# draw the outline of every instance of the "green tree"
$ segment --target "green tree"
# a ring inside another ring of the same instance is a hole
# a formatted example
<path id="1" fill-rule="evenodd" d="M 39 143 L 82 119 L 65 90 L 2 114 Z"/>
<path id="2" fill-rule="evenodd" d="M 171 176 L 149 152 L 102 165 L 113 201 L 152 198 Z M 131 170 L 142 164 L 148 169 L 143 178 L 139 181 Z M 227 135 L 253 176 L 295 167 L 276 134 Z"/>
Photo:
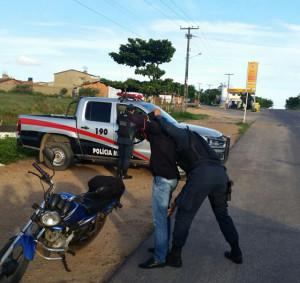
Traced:
<path id="1" fill-rule="evenodd" d="M 300 108 L 300 94 L 296 97 L 288 97 L 290 98 L 286 100 L 286 103 L 285 108 L 288 109 L 295 110 L 299 110 Z"/>
<path id="2" fill-rule="evenodd" d="M 122 44 L 119 49 L 119 53 L 112 52 L 108 54 L 111 56 L 115 62 L 132 67 L 135 67 L 135 74 L 146 76 L 149 78 L 151 82 L 160 79 L 166 72 L 158 67 L 163 63 L 170 62 L 176 50 L 172 45 L 171 41 L 165 40 L 158 40 L 150 39 L 148 42 L 144 40 L 138 38 L 134 39 L 132 38 L 128 38 L 128 44 Z"/>
<path id="3" fill-rule="evenodd" d="M 210 105 L 213 104 L 217 104 L 219 103 L 219 99 L 221 94 L 221 91 L 217 88 L 215 89 L 208 89 L 201 93 L 200 98 L 200 102 L 204 104 Z"/>
<path id="4" fill-rule="evenodd" d="M 194 101 L 196 93 L 196 89 L 194 85 L 189 85 L 188 88 L 188 96 L 189 100 L 193 100 Z"/>
<path id="5" fill-rule="evenodd" d="M 259 103 L 261 108 L 268 108 L 273 106 L 273 102 L 272 100 L 259 97 L 257 97 L 255 98 L 256 102 L 258 102 Z"/>

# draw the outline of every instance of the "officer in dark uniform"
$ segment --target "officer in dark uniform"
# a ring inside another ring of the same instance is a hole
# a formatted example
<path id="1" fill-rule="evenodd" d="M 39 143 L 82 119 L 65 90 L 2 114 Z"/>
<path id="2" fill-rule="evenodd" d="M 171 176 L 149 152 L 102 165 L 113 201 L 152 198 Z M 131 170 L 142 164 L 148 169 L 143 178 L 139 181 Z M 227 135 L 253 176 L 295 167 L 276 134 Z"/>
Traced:
<path id="1" fill-rule="evenodd" d="M 135 127 L 131 125 L 131 122 L 129 118 L 130 115 L 134 114 L 136 108 L 131 104 L 129 104 L 126 109 L 126 111 L 119 116 L 117 120 L 117 124 L 119 125 L 118 134 L 118 138 L 117 140 L 119 147 L 118 151 L 119 157 L 117 161 L 117 172 L 116 177 L 121 177 L 124 179 L 129 179 L 133 177 L 127 174 L 130 162 L 133 152 L 133 141 L 135 133 Z"/>
<path id="2" fill-rule="evenodd" d="M 176 205 L 178 208 L 175 218 L 175 224 L 173 233 L 172 248 L 171 252 L 167 255 L 167 264 L 171 266 L 178 267 L 182 267 L 181 250 L 185 244 L 191 224 L 198 210 L 206 197 L 208 196 L 211 206 L 225 239 L 231 245 L 231 251 L 226 251 L 224 255 L 235 263 L 240 264 L 243 262 L 242 255 L 239 245 L 239 235 L 231 218 L 228 214 L 227 195 L 227 187 L 229 180 L 225 167 L 221 166 L 221 161 L 216 153 L 200 135 L 187 129 L 182 129 L 177 127 L 162 117 L 159 109 L 155 109 L 154 112 L 158 123 L 167 134 L 174 139 L 176 143 L 177 157 L 178 164 L 186 171 L 187 177 L 186 183 L 172 205 L 169 211 L 169 216 Z"/>

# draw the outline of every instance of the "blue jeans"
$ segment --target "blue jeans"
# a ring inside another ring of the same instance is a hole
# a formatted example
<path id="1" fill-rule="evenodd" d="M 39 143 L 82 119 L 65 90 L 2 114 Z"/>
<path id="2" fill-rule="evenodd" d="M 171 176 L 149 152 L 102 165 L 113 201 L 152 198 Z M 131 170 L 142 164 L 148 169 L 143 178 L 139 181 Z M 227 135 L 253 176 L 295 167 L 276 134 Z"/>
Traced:
<path id="1" fill-rule="evenodd" d="M 172 194 L 175 189 L 177 185 L 178 181 L 177 179 L 171 179 L 169 180 L 159 176 L 155 176 L 153 180 L 152 189 L 152 213 L 154 222 L 155 230 L 155 251 L 154 258 L 159 262 L 165 262 L 165 258 L 167 254 L 169 248 L 170 230 L 171 223 L 170 222 L 170 217 L 167 217 L 167 213 L 171 198 L 172 198 Z"/>

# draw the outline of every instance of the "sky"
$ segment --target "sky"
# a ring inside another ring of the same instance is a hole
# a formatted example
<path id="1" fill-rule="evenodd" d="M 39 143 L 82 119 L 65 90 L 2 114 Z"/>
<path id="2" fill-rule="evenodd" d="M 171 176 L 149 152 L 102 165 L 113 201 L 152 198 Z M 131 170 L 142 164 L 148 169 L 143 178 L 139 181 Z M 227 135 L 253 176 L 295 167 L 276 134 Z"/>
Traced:
<path id="1" fill-rule="evenodd" d="M 0 72 L 21 81 L 32 77 L 34 82 L 50 82 L 54 80 L 54 73 L 72 69 L 80 71 L 87 70 L 89 74 L 112 80 L 124 80 L 131 78 L 146 80 L 143 76 L 136 76 L 133 68 L 117 64 L 107 53 L 118 52 L 120 45 L 128 43 L 128 38 L 157 39 L 168 39 L 176 49 L 171 62 L 159 66 L 167 72 L 161 79 L 171 78 L 176 82 L 184 84 L 187 45 L 186 28 L 193 27 L 191 33 L 188 83 L 199 89 L 217 88 L 221 83 L 227 85 L 229 80 L 230 88 L 246 88 L 248 62 L 258 62 L 258 70 L 256 90 L 256 96 L 274 100 L 274 109 L 283 109 L 287 98 L 299 96 L 300 90 L 300 23 L 299 18 L 300 4 L 298 0 L 182 0 L 31 0 L 23 1 L 11 0 L 1 2 L 0 17 Z"/>

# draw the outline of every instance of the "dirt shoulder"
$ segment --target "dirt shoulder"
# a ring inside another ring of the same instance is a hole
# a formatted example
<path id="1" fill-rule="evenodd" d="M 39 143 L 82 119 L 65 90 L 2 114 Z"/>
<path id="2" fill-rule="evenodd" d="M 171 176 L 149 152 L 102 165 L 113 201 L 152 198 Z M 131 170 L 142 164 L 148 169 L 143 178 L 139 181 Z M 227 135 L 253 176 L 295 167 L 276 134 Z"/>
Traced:
<path id="1" fill-rule="evenodd" d="M 104 228 L 95 240 L 86 248 L 77 252 L 76 256 L 67 255 L 67 261 L 72 272 L 65 272 L 61 261 L 46 261 L 38 256 L 31 262 L 22 282 L 103 282 L 107 279 L 153 230 L 151 200 L 152 175 L 148 169 L 143 167 L 129 168 L 129 174 L 133 175 L 133 179 L 124 181 L 127 189 L 122 198 L 123 208 L 116 210 L 110 214 Z M 32 170 L 33 159 L 11 164 L 0 168 L 0 247 L 2 247 L 12 235 L 25 225 L 32 213 L 31 204 L 42 201 L 42 190 L 40 182 L 33 176 L 27 174 L 27 170 Z M 56 193 L 65 191 L 77 194 L 87 191 L 87 181 L 96 175 L 115 175 L 115 168 L 110 165 L 96 164 L 74 164 L 70 169 L 56 173 L 54 179 Z M 189 123 L 215 129 L 226 135 L 230 135 L 232 139 L 231 146 L 238 139 L 238 127 L 235 123 L 241 121 L 236 118 L 231 118 L 221 112 L 203 108 L 188 108 L 190 112 L 211 115 L 208 119 L 196 121 L 186 121 Z M 185 182 L 180 181 L 175 195 L 179 192 Z"/>

